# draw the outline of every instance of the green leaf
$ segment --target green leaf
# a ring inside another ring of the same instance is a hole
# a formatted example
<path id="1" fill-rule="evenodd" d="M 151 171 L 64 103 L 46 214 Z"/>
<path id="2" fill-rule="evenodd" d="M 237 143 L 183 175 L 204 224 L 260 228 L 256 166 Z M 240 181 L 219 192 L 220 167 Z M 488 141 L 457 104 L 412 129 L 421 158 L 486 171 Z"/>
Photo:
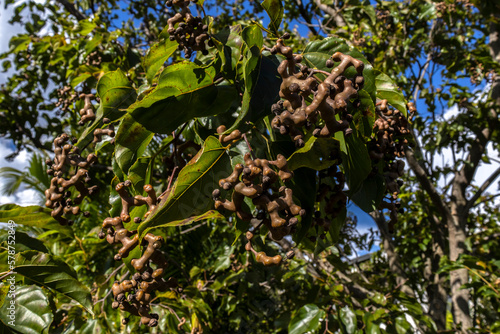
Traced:
<path id="1" fill-rule="evenodd" d="M 376 76 L 375 83 L 377 91 L 377 98 L 381 99 L 385 99 L 394 107 L 403 113 L 404 116 L 407 117 L 406 100 L 403 94 L 396 86 L 390 77 L 383 73 L 377 71 Z"/>
<path id="2" fill-rule="evenodd" d="M 215 86 L 214 81 L 215 72 L 213 68 L 203 68 L 189 62 L 184 62 L 168 66 L 161 74 L 158 85 L 147 96 L 133 104 L 127 110 L 137 122 L 141 123 L 146 129 L 155 132 L 169 134 L 182 124 L 196 117 L 215 115 L 226 111 L 239 99 L 236 89 L 231 86 Z"/>
<path id="3" fill-rule="evenodd" d="M 418 20 L 424 20 L 429 21 L 436 18 L 436 8 L 434 3 L 433 2 L 429 2 L 425 1 L 427 2 L 422 2 L 422 3 L 419 7 L 418 16 Z"/>
<path id="4" fill-rule="evenodd" d="M 26 51 L 31 41 L 31 39 L 29 35 L 19 35 L 11 38 L 9 42 L 9 46 L 10 48 L 9 52 L 13 54 L 14 54 L 18 53 L 22 51 Z"/>
<path id="5" fill-rule="evenodd" d="M 369 176 L 363 181 L 359 190 L 353 195 L 349 196 L 352 201 L 360 208 L 365 212 L 369 213 L 377 209 L 383 198 L 386 189 L 385 184 L 384 177 L 379 174 Z"/>
<path id="6" fill-rule="evenodd" d="M 178 43 L 176 41 L 172 41 L 171 42 L 169 38 L 165 38 L 164 40 L 155 44 L 151 46 L 143 60 L 143 66 L 146 71 L 146 77 L 149 83 L 151 83 L 156 74 L 161 67 L 170 56 L 176 51 L 178 47 Z"/>
<path id="7" fill-rule="evenodd" d="M 291 171 L 301 167 L 306 167 L 319 171 L 328 168 L 338 161 L 335 159 L 331 159 L 331 152 L 339 149 L 339 142 L 333 138 L 319 138 L 311 136 L 306 142 L 304 146 L 293 153 L 288 159 L 288 167 Z"/>
<path id="8" fill-rule="evenodd" d="M 202 214 L 195 216 L 191 216 L 187 218 L 168 222 L 169 223 L 159 225 L 149 228 L 145 230 L 144 234 L 149 233 L 154 233 L 155 235 L 166 236 L 166 234 L 162 233 L 162 229 L 173 227 L 188 225 L 203 220 L 214 219 L 212 220 L 224 219 L 225 217 L 216 210 L 210 210 Z"/>
<path id="9" fill-rule="evenodd" d="M 351 56 L 361 61 L 365 64 L 363 72 L 364 82 L 365 80 L 363 89 L 373 98 L 375 98 L 375 79 L 373 67 L 363 55 L 363 54 L 356 49 L 350 46 L 342 39 L 335 37 L 329 37 L 322 40 L 313 41 L 307 45 L 303 53 L 304 64 L 310 67 L 312 67 L 329 72 L 332 72 L 331 68 L 326 67 L 326 61 L 337 51 Z M 352 78 L 356 73 L 355 67 L 349 67 L 344 74 L 347 78 Z"/>
<path id="10" fill-rule="evenodd" d="M 102 118 L 107 118 L 112 121 L 116 120 L 125 114 L 124 108 L 125 109 L 136 100 L 137 94 L 131 83 L 126 76 L 125 73 L 119 69 L 115 71 L 109 72 L 102 76 L 97 85 L 97 94 L 100 99 L 100 105 L 96 113 L 96 118 L 92 124 L 86 128 L 75 146 L 82 148 L 86 146 L 92 141 L 94 130 L 103 125 Z"/>
<path id="11" fill-rule="evenodd" d="M 0 320 L 1 324 L 17 332 L 25 334 L 32 334 L 47 333 L 49 327 L 53 320 L 53 316 L 48 298 L 41 288 L 33 286 L 19 286 L 16 290 L 15 299 L 7 297 L 0 309 Z M 9 317 L 11 304 L 11 300 L 15 300 L 15 319 Z"/>
<path id="12" fill-rule="evenodd" d="M 347 215 L 347 210 L 345 206 L 343 206 L 338 214 L 333 220 L 330 226 L 329 233 L 334 243 L 337 243 L 339 239 L 340 232 L 345 223 Z"/>
<path id="13" fill-rule="evenodd" d="M 246 50 L 243 61 L 243 72 L 244 88 L 245 88 L 240 112 L 236 120 L 229 130 L 227 129 L 226 133 L 231 133 L 234 129 L 239 128 L 240 124 L 250 111 L 251 109 L 251 101 L 253 93 L 258 81 L 261 63 L 261 50 L 263 39 L 260 28 L 255 25 L 251 25 L 243 30 L 242 37 L 246 46 Z M 245 131 L 243 128 L 239 130 Z"/>
<path id="14" fill-rule="evenodd" d="M 61 259 L 42 252 L 32 251 L 27 251 L 16 254 L 16 266 L 14 270 L 17 274 L 21 275 L 33 282 L 42 287 L 49 288 L 70 298 L 81 304 L 87 311 L 93 315 L 90 291 L 84 284 L 79 281 L 76 272 L 67 264 Z"/>
<path id="15" fill-rule="evenodd" d="M 27 250 L 35 250 L 43 252 L 48 253 L 48 251 L 44 244 L 41 240 L 34 238 L 30 236 L 26 233 L 15 230 L 15 244 L 16 252 Z M 6 233 L 0 236 L 1 241 L 7 243 L 10 239 L 12 242 L 12 238 L 9 239 L 8 235 L 13 236 Z M 7 246 L 4 247 L 7 248 Z"/>
<path id="16" fill-rule="evenodd" d="M 363 182 L 367 177 L 371 171 L 371 160 L 369 156 L 368 150 L 362 138 L 358 135 L 357 130 L 353 127 L 353 133 L 345 139 L 346 148 L 343 150 L 341 144 L 342 158 L 342 163 L 350 193 L 356 193 L 360 188 Z"/>
<path id="17" fill-rule="evenodd" d="M 124 116 L 121 122 L 115 138 L 115 157 L 118 165 L 123 172 L 123 173 L 127 174 L 130 168 L 140 156 L 141 157 L 149 143 L 155 134 L 147 130 L 142 125 L 137 122 L 128 114 Z"/>
<path id="18" fill-rule="evenodd" d="M 358 92 L 358 96 L 360 101 L 360 106 L 353 114 L 353 120 L 352 122 L 360 134 L 368 138 L 372 137 L 373 127 L 376 118 L 375 115 L 375 106 L 373 101 L 370 95 L 363 89 Z"/>
<path id="19" fill-rule="evenodd" d="M 269 115 L 273 115 L 271 111 L 271 107 L 279 98 L 279 89 L 281 82 L 281 78 L 277 71 L 278 64 L 276 56 L 262 56 L 260 64 L 260 70 L 258 74 L 258 79 L 253 89 L 249 107 L 244 115 L 242 111 L 229 131 L 231 131 L 237 128 L 244 132 L 251 128 L 256 122 Z M 242 103 L 243 106 L 249 100 L 244 100 Z M 271 132 L 274 137 L 273 130 Z"/>
<path id="20" fill-rule="evenodd" d="M 213 40 L 217 49 L 219 50 L 218 56 L 221 63 L 222 73 L 226 79 L 231 80 L 236 79 L 237 67 L 240 63 L 240 58 L 243 46 L 243 40 L 241 36 L 242 32 L 242 28 L 241 25 L 235 25 L 220 31 L 213 36 Z"/>
<path id="21" fill-rule="evenodd" d="M 340 309 L 339 310 L 339 319 L 341 319 L 342 325 L 341 323 L 341 328 L 342 332 L 350 334 L 352 334 L 356 333 L 357 325 L 356 316 L 354 312 L 347 306 L 344 307 Z"/>
<path id="22" fill-rule="evenodd" d="M 78 23 L 73 30 L 76 33 L 78 33 L 82 35 L 87 35 L 95 29 L 97 25 L 96 24 L 85 19 L 78 22 Z"/>
<path id="23" fill-rule="evenodd" d="M 292 317 L 288 327 L 288 334 L 301 334 L 315 331 L 319 328 L 321 324 L 320 320 L 325 316 L 325 312 L 323 310 L 319 309 L 317 305 L 311 304 L 306 304 L 299 309 Z"/>
<path id="24" fill-rule="evenodd" d="M 248 48 L 251 48 L 255 46 L 260 50 L 263 46 L 263 37 L 262 32 L 258 25 L 254 24 L 251 25 L 244 28 L 241 35 L 244 42 Z"/>
<path id="25" fill-rule="evenodd" d="M 137 95 L 135 90 L 132 86 L 132 84 L 127 77 L 124 72 L 119 69 L 118 70 L 106 73 L 99 81 L 97 85 L 97 92 L 101 101 L 102 115 L 112 120 L 116 119 L 124 114 L 123 109 L 127 108 L 129 104 L 135 101 Z"/>
<path id="26" fill-rule="evenodd" d="M 50 209 L 37 206 L 22 207 L 15 204 L 5 204 L 0 206 L 0 222 L 7 222 L 12 219 L 16 224 L 33 227 L 37 227 L 50 230 L 55 230 L 64 235 L 71 237 L 74 235 L 73 230 L 69 227 L 60 225 L 55 219 L 51 217 L 51 211 Z"/>
<path id="27" fill-rule="evenodd" d="M 197 216 L 202 214 L 209 210 L 213 205 L 212 192 L 218 185 L 219 178 L 227 177 L 231 172 L 231 166 L 229 158 L 225 152 L 225 149 L 215 137 L 208 137 L 202 149 L 179 173 L 178 177 L 171 190 L 169 195 L 165 197 L 159 205 L 159 208 L 142 223 L 138 226 L 138 233 L 142 237 L 147 229 L 161 225 L 171 221 L 182 220 L 193 216 Z"/>
<path id="28" fill-rule="evenodd" d="M 270 18 L 269 28 L 276 36 L 280 36 L 279 35 L 278 31 L 283 17 L 284 9 L 283 5 L 281 0 L 264 0 L 261 4 L 269 16 Z"/>
<path id="29" fill-rule="evenodd" d="M 132 183 L 133 187 L 138 194 L 143 193 L 143 188 L 145 184 L 149 184 L 151 179 L 151 174 L 150 176 L 151 171 L 150 169 L 151 157 L 142 157 L 137 159 L 137 160 L 130 168 L 128 172 L 128 178 Z"/>

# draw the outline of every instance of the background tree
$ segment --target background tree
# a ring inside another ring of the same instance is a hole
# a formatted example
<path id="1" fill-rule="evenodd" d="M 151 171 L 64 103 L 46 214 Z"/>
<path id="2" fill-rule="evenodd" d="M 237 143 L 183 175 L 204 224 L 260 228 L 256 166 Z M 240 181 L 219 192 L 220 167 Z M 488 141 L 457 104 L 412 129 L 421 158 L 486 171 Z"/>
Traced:
<path id="1" fill-rule="evenodd" d="M 164 251 L 172 262 L 168 274 L 182 280 L 182 290 L 159 294 L 152 307 L 160 316 L 159 329 L 171 332 L 307 332 L 406 332 L 418 327 L 423 332 L 470 330 L 493 333 L 499 326 L 498 210 L 485 191 L 500 173 L 494 170 L 483 185 L 474 185 L 474 173 L 498 148 L 498 10 L 494 2 L 445 1 L 361 2 L 294 1 L 284 4 L 283 33 L 299 23 L 307 26 L 309 37 L 294 35 L 285 43 L 302 53 L 308 41 L 330 35 L 344 38 L 373 64 L 375 75 L 382 71 L 395 81 L 407 99 L 415 101 L 419 112 L 413 118 L 415 145 L 404 152 L 412 173 L 406 178 L 400 205 L 407 212 L 395 222 L 386 210 L 374 211 L 378 200 L 354 201 L 375 218 L 381 238 L 381 251 L 368 263 L 348 264 L 346 260 L 356 248 L 369 248 L 375 237 L 355 233 L 356 219 L 348 219 L 344 226 L 334 223 L 324 243 L 321 228 L 298 231 L 300 246 L 295 258 L 282 267 L 263 268 L 244 252 L 244 237 L 235 241 L 234 226 L 205 219 L 193 226 L 165 229 Z M 154 86 L 154 76 L 168 58 L 167 66 L 183 57 L 164 29 L 175 11 L 164 3 L 154 1 L 128 2 L 126 9 L 121 2 L 58 1 L 41 5 L 31 1 L 16 8 L 12 22 L 23 22 L 27 33 L 14 37 L 3 68 L 15 70 L 2 90 L 0 133 L 13 140 L 19 150 L 28 149 L 52 156 L 52 140 L 64 130 L 79 138 L 83 129 L 78 123 L 85 100 L 78 98 L 79 93 L 103 95 L 96 84 L 108 73 L 120 69 L 130 81 L 145 84 L 136 87 L 139 101 L 146 98 Z M 112 169 L 112 147 L 109 139 L 95 147 L 100 159 L 89 175 L 103 191 L 82 205 L 91 217 L 76 219 L 74 227 L 62 227 L 38 208 L 23 209 L 12 205 L 2 206 L 2 218 L 15 217 L 16 222 L 23 222 L 16 235 L 26 265 L 25 288 L 38 295 L 36 308 L 25 310 L 38 319 L 31 332 L 54 331 L 58 332 L 131 330 L 139 325 L 137 318 L 122 326 L 119 312 L 111 309 L 111 283 L 131 276 L 130 268 L 113 264 L 113 249 L 96 237 L 99 223 L 119 208 L 119 196 L 108 189 L 115 175 L 135 174 L 134 188 L 139 189 L 149 178 L 161 181 L 155 186 L 167 189 L 175 167 L 181 159 L 170 161 L 164 157 L 174 157 L 181 141 L 197 140 L 213 133 L 221 122 L 230 126 L 232 118 L 199 117 L 197 122 L 179 125 L 173 135 L 137 136 L 150 144 L 138 147 L 130 161 L 115 162 Z M 226 79 L 244 96 L 247 82 L 238 71 L 238 62 L 251 66 L 251 55 L 241 54 L 240 35 L 251 19 L 266 18 L 265 11 L 257 2 L 203 2 L 204 11 L 217 13 L 209 29 L 220 43 L 215 45 L 226 61 L 220 84 Z M 76 278 L 92 288 L 92 303 L 53 287 L 29 285 L 35 274 L 36 251 L 50 255 L 50 265 L 63 273 L 63 278 L 79 288 Z M 35 187 L 34 176 L 48 188 L 50 182 L 41 158 L 33 158 L 29 176 L 12 170 L 6 171 L 18 183 L 22 178 Z M 287 136 L 263 140 L 264 124 L 257 125 L 247 136 L 252 148 L 260 158 L 272 142 L 292 142 Z M 261 244 L 257 237 L 257 247 L 273 254 L 290 250 L 290 239 L 284 239 L 278 244 Z M 377 75 L 379 92 L 388 87 L 385 97 L 402 103 L 401 95 L 388 84 Z M 367 176 L 361 192 L 369 198 L 378 193 L 376 180 Z M 455 154 L 450 165 L 438 165 L 435 158 L 447 147 Z M 261 115 L 254 105 L 245 121 L 254 121 L 271 112 L 270 103 Z M 122 109 L 137 99 L 129 95 L 106 107 Z M 444 109 L 458 104 L 459 112 L 454 118 L 442 120 Z M 199 51 L 190 57 L 197 65 L 208 63 Z M 232 156 L 249 150 L 245 142 L 235 145 Z M 274 67 L 267 56 L 262 58 L 261 68 Z M 483 88 L 484 98 L 478 99 L 473 87 Z M 186 150 L 183 160 L 196 153 L 196 147 Z M 451 302 L 453 320 L 447 319 L 447 305 Z M 160 122 L 154 118 L 148 121 L 148 130 Z M 275 41 L 267 37 L 263 43 L 271 48 Z M 306 180 L 308 175 L 296 171 L 296 178 Z M 222 34 L 226 26 L 243 25 Z M 273 77 L 264 77 L 271 88 Z M 152 165 L 150 177 L 143 171 Z M 235 230 L 246 231 L 237 222 Z M 94 320 L 90 315 L 91 309 L 98 315 Z M 123 95 L 111 90 L 114 97 Z"/>

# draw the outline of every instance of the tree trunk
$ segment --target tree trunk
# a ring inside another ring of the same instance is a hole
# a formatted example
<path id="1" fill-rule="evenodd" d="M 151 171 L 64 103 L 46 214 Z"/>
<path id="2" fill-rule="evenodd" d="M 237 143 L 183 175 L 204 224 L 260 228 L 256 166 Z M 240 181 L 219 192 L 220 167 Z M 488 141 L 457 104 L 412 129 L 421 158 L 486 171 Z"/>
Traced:
<path id="1" fill-rule="evenodd" d="M 462 286 L 467 283 L 468 283 L 469 277 L 467 269 L 458 269 L 450 272 L 450 281 L 452 305 L 452 311 L 455 324 L 461 326 L 463 332 L 472 327 L 472 323 L 469 306 L 470 294 L 468 289 L 463 289 Z M 449 256 L 451 261 L 455 262 L 461 254 L 465 253 L 466 249 L 465 243 L 466 239 L 465 224 L 467 218 L 463 213 L 459 213 L 458 205 L 452 201 L 452 213 L 454 220 L 448 222 L 449 242 Z"/>
<path id="2" fill-rule="evenodd" d="M 444 254 L 444 242 L 443 238 L 444 234 L 442 224 L 437 217 L 433 215 L 429 215 L 431 220 L 431 224 L 433 232 L 431 255 L 426 257 L 426 266 L 424 276 L 429 282 L 426 291 L 427 291 L 429 307 L 429 315 L 436 325 L 438 331 L 442 331 L 446 330 L 446 309 L 448 294 L 444 286 L 446 277 L 435 273 L 439 270 L 439 264 L 441 259 Z"/>

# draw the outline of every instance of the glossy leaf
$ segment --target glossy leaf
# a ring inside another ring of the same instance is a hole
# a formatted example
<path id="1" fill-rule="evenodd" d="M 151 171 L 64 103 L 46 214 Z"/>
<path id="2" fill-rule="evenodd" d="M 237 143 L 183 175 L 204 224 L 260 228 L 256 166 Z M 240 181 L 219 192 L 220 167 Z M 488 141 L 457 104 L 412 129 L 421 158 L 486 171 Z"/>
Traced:
<path id="1" fill-rule="evenodd" d="M 158 71 L 168 58 L 176 51 L 178 47 L 178 43 L 176 41 L 172 41 L 171 42 L 169 38 L 165 38 L 164 40 L 155 44 L 151 46 L 143 61 L 143 66 L 146 71 L 146 78 L 150 84 Z"/>
<path id="2" fill-rule="evenodd" d="M 354 193 L 358 191 L 363 182 L 371 171 L 371 160 L 369 156 L 368 150 L 364 142 L 355 129 L 353 129 L 353 133 L 345 139 L 346 150 L 344 151 L 341 144 L 342 158 L 342 164 L 350 192 Z"/>
<path id="3" fill-rule="evenodd" d="M 162 72 L 157 86 L 147 96 L 133 104 L 127 110 L 137 122 L 141 124 L 150 131 L 155 132 L 169 134 L 179 126 L 193 118 L 214 115 L 227 111 L 238 98 L 235 88 L 231 86 L 216 86 L 213 81 L 215 74 L 213 70 L 200 67 L 192 63 L 184 62 L 170 66 Z"/>
<path id="4" fill-rule="evenodd" d="M 150 171 L 151 157 L 141 157 L 136 160 L 134 164 L 130 167 L 128 176 L 128 180 L 130 180 L 135 191 L 139 194 L 143 192 L 143 186 L 150 183 L 151 179 L 151 169 Z"/>
<path id="5" fill-rule="evenodd" d="M 346 306 L 338 310 L 339 318 L 342 322 L 341 327 L 341 329 L 343 333 L 352 334 L 356 333 L 357 325 L 356 316 L 354 312 L 347 306 Z"/>
<path id="6" fill-rule="evenodd" d="M 183 220 L 193 216 L 197 216 L 206 212 L 213 206 L 212 192 L 218 185 L 219 179 L 225 177 L 231 173 L 231 165 L 225 149 L 215 137 L 208 137 L 201 151 L 180 171 L 177 179 L 172 187 L 170 193 L 159 205 L 157 211 L 145 220 L 138 228 L 138 232 L 140 236 L 144 235 L 146 229 L 165 224 L 172 221 Z"/>
<path id="7" fill-rule="evenodd" d="M 283 5 L 281 0 L 264 0 L 261 4 L 269 16 L 270 18 L 269 29 L 277 36 L 279 36 L 279 28 L 283 17 L 284 9 Z"/>
<path id="8" fill-rule="evenodd" d="M 339 142 L 333 138 L 318 138 L 311 136 L 306 142 L 304 146 L 293 153 L 288 159 L 288 167 L 291 171 L 301 167 L 311 168 L 319 171 L 327 168 L 333 165 L 338 160 L 330 158 L 332 151 L 339 149 Z"/>
<path id="9" fill-rule="evenodd" d="M 260 28 L 256 25 L 251 25 L 243 30 L 242 37 L 246 46 L 246 52 L 244 53 L 243 64 L 243 70 L 244 90 L 241 109 L 235 122 L 226 132 L 229 133 L 240 126 L 241 122 L 251 110 L 251 99 L 259 77 L 259 71 L 261 63 L 261 51 L 263 40 L 262 34 Z"/>
<path id="10" fill-rule="evenodd" d="M 125 74 L 125 73 L 120 70 L 116 70 L 108 73 L 101 77 L 97 85 L 97 92 L 101 102 L 100 107 L 102 113 L 102 117 L 106 117 L 113 120 L 124 114 L 123 110 L 131 103 L 135 101 L 136 97 L 136 92 L 131 83 Z M 98 112 L 96 116 L 99 117 L 100 113 Z"/>
<path id="11" fill-rule="evenodd" d="M 388 103 L 403 113 L 404 116 L 407 116 L 406 100 L 402 92 L 396 86 L 393 81 L 390 77 L 383 73 L 377 72 L 375 81 L 377 92 L 377 98 L 382 99 L 387 99 Z"/>
<path id="12" fill-rule="evenodd" d="M 100 79 L 97 85 L 97 94 L 100 99 L 100 105 L 96 112 L 96 118 L 89 127 L 88 125 L 75 146 L 82 148 L 88 145 L 93 139 L 93 134 L 96 129 L 103 126 L 102 118 L 107 118 L 112 121 L 117 119 L 125 114 L 124 109 L 136 100 L 137 94 L 131 83 L 126 76 L 121 70 L 117 70 L 105 74 Z"/>
<path id="13" fill-rule="evenodd" d="M 375 105 L 370 95 L 363 89 L 358 92 L 358 97 L 360 101 L 360 107 L 354 112 L 352 124 L 355 126 L 359 133 L 368 138 L 370 138 L 372 134 L 373 130 L 373 126 L 376 118 L 375 111 Z"/>
<path id="14" fill-rule="evenodd" d="M 385 193 L 385 185 L 384 176 L 377 174 L 368 176 L 362 183 L 358 191 L 351 196 L 349 196 L 352 201 L 360 208 L 365 212 L 369 213 L 377 209 L 382 200 Z"/>
<path id="15" fill-rule="evenodd" d="M 219 52 L 218 56 L 221 63 L 222 72 L 227 80 L 235 80 L 237 75 L 237 68 L 240 62 L 241 53 L 243 48 L 242 29 L 241 25 L 235 25 L 228 28 L 224 29 L 216 33 L 213 37 L 214 43 Z"/>
<path id="16" fill-rule="evenodd" d="M 277 71 L 278 64 L 277 64 L 275 56 L 264 56 L 261 58 L 260 69 L 257 81 L 254 87 L 246 113 L 241 112 L 238 116 L 238 120 L 231 126 L 230 130 L 238 128 L 244 132 L 251 128 L 254 123 L 269 115 L 273 115 L 271 111 L 271 107 L 279 98 L 279 90 L 281 79 Z M 249 100 L 243 100 L 242 104 L 247 103 Z"/>
<path id="17" fill-rule="evenodd" d="M 49 288 L 80 303 L 89 313 L 93 314 L 90 290 L 82 283 L 78 279 L 76 272 L 61 259 L 42 252 L 32 251 L 27 251 L 16 254 L 16 266 L 14 271 L 18 274 L 28 279 L 41 287 Z"/>
<path id="18" fill-rule="evenodd" d="M 41 288 L 33 285 L 29 286 L 20 286 L 16 288 L 15 307 L 15 320 L 9 317 L 11 304 L 9 296 L 4 299 L 3 304 L 0 308 L 0 326 L 8 327 L 16 333 L 33 334 L 47 333 L 49 327 L 53 320 L 53 315 L 48 298 Z M 2 334 L 6 328 L 0 328 Z"/>
<path id="19" fill-rule="evenodd" d="M 0 206 L 0 222 L 8 222 L 8 220 L 13 220 L 16 224 L 33 227 L 37 227 L 50 230 L 55 230 L 67 236 L 73 236 L 73 230 L 69 227 L 60 225 L 55 219 L 51 217 L 51 211 L 50 209 L 37 206 L 22 207 L 15 204 L 5 204 Z"/>
<path id="20" fill-rule="evenodd" d="M 145 230 L 144 234 L 149 233 L 153 233 L 156 235 L 166 235 L 161 230 L 165 228 L 189 225 L 198 221 L 212 219 L 210 220 L 224 219 L 224 216 L 215 210 L 210 210 L 198 216 L 191 216 L 187 218 L 168 222 L 168 223 L 149 228 Z"/>
<path id="21" fill-rule="evenodd" d="M 115 158 L 119 167 L 125 174 L 128 173 L 129 169 L 143 153 L 154 135 L 155 134 L 145 129 L 142 125 L 137 122 L 128 114 L 124 116 L 121 122 L 115 138 Z"/>
<path id="22" fill-rule="evenodd" d="M 13 236 L 6 233 L 0 236 L 0 240 L 5 243 L 4 247 L 7 248 L 8 241 L 15 241 L 16 252 L 20 252 L 26 250 L 36 250 L 42 252 L 49 253 L 46 247 L 42 241 L 38 239 L 34 238 L 30 236 L 26 233 L 16 230 L 15 233 L 15 239 L 9 238 L 9 236 Z"/>
<path id="23" fill-rule="evenodd" d="M 306 304 L 299 309 L 294 315 L 291 320 L 288 327 L 288 334 L 302 334 L 315 331 L 319 328 L 321 324 L 320 320 L 325 316 L 325 312 L 318 307 L 317 305 L 313 304 Z"/>

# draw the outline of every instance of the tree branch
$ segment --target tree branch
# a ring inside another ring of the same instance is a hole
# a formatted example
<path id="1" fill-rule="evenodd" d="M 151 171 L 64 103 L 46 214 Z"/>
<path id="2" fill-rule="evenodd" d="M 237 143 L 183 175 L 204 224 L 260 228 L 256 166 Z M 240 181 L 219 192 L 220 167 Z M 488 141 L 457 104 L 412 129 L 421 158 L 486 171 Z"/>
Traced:
<path id="1" fill-rule="evenodd" d="M 449 209 L 434 186 L 434 185 L 429 179 L 424 169 L 420 165 L 416 159 L 413 151 L 407 148 L 405 152 L 406 158 L 408 162 L 410 167 L 415 174 L 420 184 L 430 197 L 432 201 L 436 206 L 439 212 L 449 221 L 453 221 L 453 218 Z"/>
<path id="2" fill-rule="evenodd" d="M 481 186 L 471 198 L 467 203 L 465 209 L 466 212 L 470 209 L 483 193 L 495 180 L 500 174 L 500 167 L 495 170 Z"/>
<path id="3" fill-rule="evenodd" d="M 330 15 L 334 20 L 335 22 L 337 27 L 341 27 L 346 26 L 346 22 L 340 14 L 338 9 L 330 7 L 330 6 L 323 4 L 321 0 L 314 0 L 315 4 L 317 5 L 319 9 Z"/>
<path id="4" fill-rule="evenodd" d="M 84 14 L 77 10 L 73 3 L 70 2 L 66 0 L 55 0 L 60 4 L 71 14 L 75 17 L 78 21 L 86 19 L 86 17 Z"/>
<path id="5" fill-rule="evenodd" d="M 314 27 L 313 27 L 311 19 L 309 15 L 305 9 L 303 4 L 302 1 L 303 0 L 295 0 L 296 4 L 297 3 L 300 15 L 303 17 L 307 24 L 307 26 L 313 35 L 317 36 L 319 34 L 318 33 Z"/>

